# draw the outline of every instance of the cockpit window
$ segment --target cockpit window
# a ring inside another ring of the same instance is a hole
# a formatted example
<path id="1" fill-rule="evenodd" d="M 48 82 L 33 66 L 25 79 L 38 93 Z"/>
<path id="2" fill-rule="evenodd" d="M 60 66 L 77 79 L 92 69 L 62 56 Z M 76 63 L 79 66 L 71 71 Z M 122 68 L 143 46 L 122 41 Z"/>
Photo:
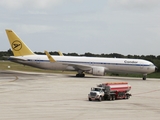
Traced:
<path id="1" fill-rule="evenodd" d="M 154 64 L 149 64 L 149 66 L 154 66 Z"/>

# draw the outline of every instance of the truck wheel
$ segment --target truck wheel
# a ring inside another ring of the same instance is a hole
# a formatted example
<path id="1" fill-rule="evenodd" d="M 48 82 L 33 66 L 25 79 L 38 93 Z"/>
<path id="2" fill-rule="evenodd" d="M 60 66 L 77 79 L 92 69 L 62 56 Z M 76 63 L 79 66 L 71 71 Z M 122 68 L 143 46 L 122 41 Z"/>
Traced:
<path id="1" fill-rule="evenodd" d="M 101 102 L 102 101 L 102 97 L 99 97 L 99 101 Z"/>
<path id="2" fill-rule="evenodd" d="M 92 101 L 90 97 L 88 100 L 91 101 Z"/>
<path id="3" fill-rule="evenodd" d="M 109 101 L 112 101 L 112 96 L 109 96 Z"/>
<path id="4" fill-rule="evenodd" d="M 129 97 L 131 96 L 127 95 L 126 94 L 125 99 L 129 99 Z"/>
<path id="5" fill-rule="evenodd" d="M 131 96 L 127 95 L 127 99 L 131 98 L 129 97 Z"/>
<path id="6" fill-rule="evenodd" d="M 115 95 L 113 95 L 112 98 L 113 102 L 115 99 Z"/>
<path id="7" fill-rule="evenodd" d="M 103 100 L 107 100 L 106 95 L 105 97 L 104 95 Z"/>

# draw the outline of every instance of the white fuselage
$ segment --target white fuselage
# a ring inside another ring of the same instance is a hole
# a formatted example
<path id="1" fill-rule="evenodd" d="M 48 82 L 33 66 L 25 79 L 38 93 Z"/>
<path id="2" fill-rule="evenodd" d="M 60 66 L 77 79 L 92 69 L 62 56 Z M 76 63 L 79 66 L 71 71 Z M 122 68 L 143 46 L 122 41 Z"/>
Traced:
<path id="1" fill-rule="evenodd" d="M 64 56 L 52 56 L 55 60 L 57 62 L 50 62 L 46 55 L 28 55 L 24 56 L 18 56 L 20 57 L 11 56 L 9 59 L 14 62 L 20 63 L 22 64 L 31 66 L 43 69 L 56 70 L 61 70 L 63 71 L 68 70 L 72 70 L 77 71 L 76 67 L 73 66 L 76 65 L 94 67 L 104 67 L 106 72 L 121 73 L 132 73 L 147 74 L 151 73 L 155 71 L 155 65 L 152 63 L 148 61 L 140 59 L 133 59 L 115 58 L 110 58 L 92 57 L 82 57 Z M 88 70 L 90 69 L 86 69 L 86 71 Z"/>

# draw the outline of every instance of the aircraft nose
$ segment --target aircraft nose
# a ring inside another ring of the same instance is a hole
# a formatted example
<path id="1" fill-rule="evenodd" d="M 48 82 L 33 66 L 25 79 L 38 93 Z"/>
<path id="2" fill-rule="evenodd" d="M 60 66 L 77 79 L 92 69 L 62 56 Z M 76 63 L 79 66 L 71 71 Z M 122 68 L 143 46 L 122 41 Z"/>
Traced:
<path id="1" fill-rule="evenodd" d="M 158 66 L 157 68 L 154 64 L 154 66 L 149 66 L 151 67 L 147 70 L 149 70 L 148 73 L 148 74 L 151 73 L 156 72 L 158 70 Z"/>

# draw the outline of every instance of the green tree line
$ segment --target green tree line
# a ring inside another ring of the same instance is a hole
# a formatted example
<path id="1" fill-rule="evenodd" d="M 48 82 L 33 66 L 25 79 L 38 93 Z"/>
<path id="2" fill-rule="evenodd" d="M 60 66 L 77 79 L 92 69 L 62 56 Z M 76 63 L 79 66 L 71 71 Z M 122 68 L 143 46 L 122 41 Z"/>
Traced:
<path id="1" fill-rule="evenodd" d="M 138 59 L 142 59 L 150 61 L 159 68 L 157 71 L 158 72 L 160 72 L 160 55 L 157 56 L 153 55 L 125 55 L 127 56 L 120 54 L 116 53 L 104 54 L 105 53 L 99 54 L 95 54 L 88 52 L 87 52 L 83 54 L 71 53 L 63 53 L 64 56 L 81 56 L 96 57 L 102 57 L 117 58 L 129 58 Z M 11 49 L 7 50 L 9 51 L 0 51 L 0 60 L 7 60 L 7 58 L 3 56 L 13 56 L 13 53 Z M 51 52 L 53 51 L 49 52 L 51 55 L 59 55 L 57 51 Z M 35 54 L 44 55 L 46 54 L 43 52 L 35 52 Z"/>

